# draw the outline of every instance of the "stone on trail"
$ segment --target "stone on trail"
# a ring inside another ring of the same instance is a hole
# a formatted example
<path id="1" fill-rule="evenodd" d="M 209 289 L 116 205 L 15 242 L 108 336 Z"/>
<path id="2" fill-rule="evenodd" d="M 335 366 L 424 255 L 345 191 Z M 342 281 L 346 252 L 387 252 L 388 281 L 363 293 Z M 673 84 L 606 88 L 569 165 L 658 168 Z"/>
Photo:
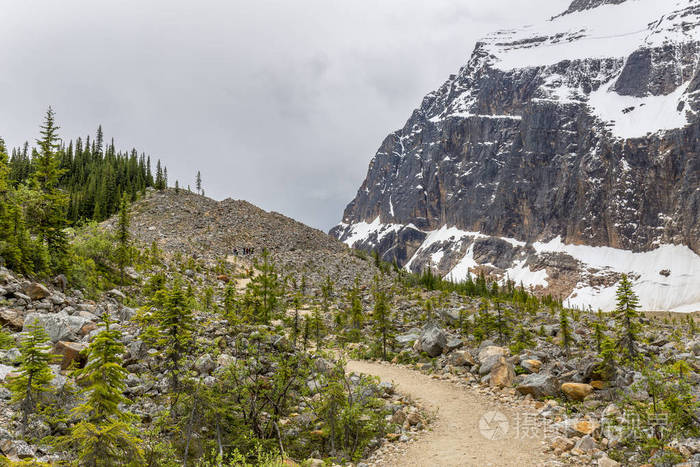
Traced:
<path id="1" fill-rule="evenodd" d="M 498 362 L 493 367 L 490 373 L 489 385 L 493 387 L 506 387 L 512 385 L 515 375 L 513 365 L 507 362 L 505 358 L 501 356 Z"/>

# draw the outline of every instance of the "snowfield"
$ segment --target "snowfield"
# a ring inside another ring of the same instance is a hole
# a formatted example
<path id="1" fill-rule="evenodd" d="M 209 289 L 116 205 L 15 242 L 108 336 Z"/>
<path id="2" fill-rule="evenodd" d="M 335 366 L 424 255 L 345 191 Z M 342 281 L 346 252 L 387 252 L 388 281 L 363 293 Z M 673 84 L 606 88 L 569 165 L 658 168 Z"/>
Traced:
<path id="1" fill-rule="evenodd" d="M 582 271 L 592 270 L 593 277 L 624 273 L 629 275 L 644 311 L 658 311 L 691 312 L 700 310 L 700 257 L 689 248 L 681 245 L 661 245 L 652 251 L 636 252 L 613 248 L 566 244 L 558 237 L 547 242 L 536 242 L 528 245 L 524 242 L 507 237 L 493 237 L 501 239 L 522 250 L 510 267 L 504 270 L 502 283 L 509 279 L 528 288 L 542 287 L 546 289 L 550 285 L 546 269 L 532 271 L 527 264 L 527 251 L 539 255 L 547 253 L 565 253 L 580 262 Z M 459 252 L 465 241 L 469 244 L 465 254 L 444 277 L 455 282 L 463 281 L 479 264 L 474 258 L 474 240 L 492 237 L 482 233 L 461 230 L 455 227 L 442 226 L 439 230 L 425 231 L 426 237 L 404 268 L 411 271 L 412 262 L 423 253 L 429 250 L 432 266 L 436 267 L 447 253 Z M 577 284 L 574 290 L 563 302 L 576 308 L 612 311 L 616 303 L 615 294 L 617 283 L 607 287 L 592 287 L 586 280 Z M 382 224 L 378 216 L 372 223 L 340 224 L 348 234 L 344 241 L 349 246 L 371 246 L 375 240 L 379 241 L 390 232 L 397 232 L 405 228 L 419 230 L 414 225 Z"/>

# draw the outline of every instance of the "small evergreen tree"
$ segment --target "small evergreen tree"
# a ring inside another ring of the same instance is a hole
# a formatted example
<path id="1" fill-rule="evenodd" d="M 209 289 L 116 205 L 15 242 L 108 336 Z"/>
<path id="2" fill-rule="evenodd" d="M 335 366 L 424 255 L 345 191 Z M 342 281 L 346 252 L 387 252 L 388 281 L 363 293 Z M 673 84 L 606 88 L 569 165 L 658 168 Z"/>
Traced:
<path id="1" fill-rule="evenodd" d="M 82 418 L 72 429 L 69 435 L 61 443 L 76 448 L 80 465 L 90 466 L 107 465 L 129 465 L 138 464 L 143 455 L 139 445 L 141 441 L 134 435 L 133 416 L 120 407 L 131 402 L 122 394 L 126 386 L 125 380 L 128 373 L 121 365 L 124 346 L 121 342 L 121 331 L 109 328 L 110 322 L 108 315 L 103 324 L 104 328 L 95 338 L 87 350 L 87 366 L 74 372 L 77 380 L 83 384 L 83 403 L 73 410 Z"/>
<path id="2" fill-rule="evenodd" d="M 258 270 L 259 274 L 252 278 L 247 286 L 248 290 L 248 302 L 252 306 L 256 320 L 263 323 L 269 323 L 273 313 L 277 307 L 278 301 L 281 294 L 281 285 L 273 262 L 272 262 L 268 251 L 264 250 L 262 254 L 262 264 L 256 261 L 255 266 Z"/>
<path id="3" fill-rule="evenodd" d="M 27 331 L 22 333 L 22 338 L 19 348 L 20 353 L 19 362 L 19 370 L 16 376 L 9 378 L 7 385 L 12 394 L 11 403 L 17 404 L 22 414 L 22 428 L 26 429 L 29 416 L 35 413 L 42 404 L 42 397 L 54 390 L 51 384 L 53 375 L 48 365 L 53 357 L 50 353 L 49 337 L 43 327 L 36 320 L 28 325 Z"/>
<path id="4" fill-rule="evenodd" d="M 605 333 L 605 324 L 602 312 L 602 310 L 598 309 L 596 319 L 593 325 L 594 327 L 594 338 L 596 342 L 596 349 L 599 354 L 602 348 L 602 342 L 605 336 L 604 331 Z"/>
<path id="5" fill-rule="evenodd" d="M 636 343 L 638 339 L 638 335 L 641 329 L 641 325 L 639 322 L 639 314 L 637 310 L 639 306 L 639 301 L 637 296 L 632 289 L 632 285 L 627 276 L 623 274 L 616 293 L 617 299 L 617 305 L 614 314 L 615 319 L 617 323 L 617 345 L 627 360 L 631 361 L 635 359 L 637 355 Z"/>
<path id="6" fill-rule="evenodd" d="M 180 389 L 180 382 L 181 376 L 184 371 L 183 364 L 185 357 L 190 354 L 194 328 L 194 320 L 191 308 L 191 300 L 187 298 L 180 279 L 176 279 L 169 290 L 163 289 L 157 292 L 154 301 L 156 307 L 155 316 L 160 333 L 159 343 L 164 348 L 165 368 L 169 376 L 171 390 L 176 394 Z"/>
<path id="7" fill-rule="evenodd" d="M 373 289 L 375 303 L 373 313 L 373 330 L 380 347 L 382 359 L 386 361 L 388 357 L 388 347 L 392 345 L 393 333 L 390 308 L 389 307 L 389 299 L 386 293 L 380 285 L 378 277 L 375 277 L 374 291 Z"/>
<path id="8" fill-rule="evenodd" d="M 494 324 L 499 337 L 499 343 L 504 346 L 511 334 L 510 313 L 510 309 L 504 305 L 503 301 L 499 298 L 495 298 L 494 301 L 496 308 L 495 322 Z"/>
<path id="9" fill-rule="evenodd" d="M 362 327 L 364 320 L 362 303 L 360 293 L 359 279 L 356 276 L 353 286 L 349 289 L 347 297 L 349 304 L 349 318 L 352 328 L 352 333 L 351 338 L 355 340 L 359 339 L 360 330 Z"/>
<path id="10" fill-rule="evenodd" d="M 562 307 L 560 311 L 560 329 L 561 345 L 564 349 L 567 356 L 569 356 L 572 339 L 571 328 L 569 320 L 568 311 L 565 307 Z"/>

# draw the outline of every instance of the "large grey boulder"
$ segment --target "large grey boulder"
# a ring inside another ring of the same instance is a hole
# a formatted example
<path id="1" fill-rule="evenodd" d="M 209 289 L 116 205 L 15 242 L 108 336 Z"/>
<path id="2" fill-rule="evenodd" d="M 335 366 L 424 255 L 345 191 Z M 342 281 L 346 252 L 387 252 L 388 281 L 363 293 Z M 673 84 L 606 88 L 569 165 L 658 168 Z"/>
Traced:
<path id="1" fill-rule="evenodd" d="M 24 319 L 23 331 L 27 331 L 30 324 L 36 322 L 43 327 L 49 336 L 50 340 L 55 344 L 59 341 L 78 341 L 80 338 L 80 332 L 83 326 L 91 321 L 79 316 L 72 316 L 62 312 L 54 314 L 30 313 Z"/>
<path id="2" fill-rule="evenodd" d="M 541 398 L 551 396 L 558 394 L 560 387 L 558 379 L 553 375 L 546 373 L 534 373 L 526 376 L 516 388 L 521 394 L 529 394 L 536 398 Z"/>
<path id="3" fill-rule="evenodd" d="M 420 344 L 420 349 L 431 357 L 439 356 L 443 351 L 447 344 L 447 337 L 444 331 L 432 323 L 428 323 L 424 328 L 419 342 Z"/>
<path id="4" fill-rule="evenodd" d="M 483 376 L 491 372 L 491 371 L 498 363 L 502 357 L 507 357 L 510 353 L 507 348 L 490 345 L 479 350 L 478 358 L 480 365 L 479 370 L 479 374 Z"/>

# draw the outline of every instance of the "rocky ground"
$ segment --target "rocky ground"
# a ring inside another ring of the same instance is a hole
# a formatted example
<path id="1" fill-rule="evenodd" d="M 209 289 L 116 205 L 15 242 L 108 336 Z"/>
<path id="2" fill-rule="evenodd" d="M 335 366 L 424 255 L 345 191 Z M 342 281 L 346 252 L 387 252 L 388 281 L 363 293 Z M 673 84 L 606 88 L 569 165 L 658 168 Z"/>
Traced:
<path id="1" fill-rule="evenodd" d="M 581 314 L 572 324 L 574 340 L 569 356 L 561 346 L 560 325 L 556 316 L 544 310 L 532 315 L 522 314 L 517 317 L 519 323 L 532 333 L 534 342 L 522 349 L 497 344 L 494 338 L 475 343 L 471 336 L 456 328 L 460 309 L 470 310 L 465 316 L 473 323 L 478 301 L 470 302 L 454 296 L 445 300 L 444 308 L 436 311 L 433 319 L 417 318 L 421 310 L 411 300 L 399 299 L 397 304 L 399 328 L 394 366 L 420 371 L 442 381 L 446 380 L 475 394 L 482 395 L 488 400 L 521 410 L 531 409 L 531 413 L 516 420 L 509 416 L 511 424 L 542 442 L 552 465 L 594 465 L 607 466 L 644 464 L 645 454 L 626 445 L 627 428 L 640 422 L 630 410 L 630 401 L 649 402 L 652 396 L 639 384 L 644 378 L 640 371 L 619 367 L 613 377 L 604 380 L 596 371 L 600 359 L 593 343 L 592 315 Z M 696 401 L 700 399 L 700 337 L 689 330 L 685 316 L 656 313 L 642 320 L 644 328 L 640 352 L 668 365 L 681 361 L 686 363 L 690 369 L 684 376 Z M 671 442 L 672 450 L 686 462 L 668 464 L 652 453 L 649 465 L 665 465 L 692 466 L 700 464 L 700 437 L 675 439 Z M 605 324 L 608 329 L 614 329 L 614 321 L 607 315 Z M 373 374 L 391 376 L 393 372 L 374 369 Z M 399 465 L 380 457 L 378 463 L 382 465 Z M 399 386 L 400 390 L 412 390 L 410 381 Z M 474 424 L 478 422 L 479 413 L 470 415 Z M 694 416 L 700 419 L 700 410 L 696 405 Z M 399 452 L 411 451 L 412 447 L 403 447 Z M 465 465 L 471 465 L 468 458 L 464 456 Z"/>
<path id="2" fill-rule="evenodd" d="M 446 292 L 428 291 L 386 268 L 381 284 L 391 291 L 390 312 L 395 341 L 388 364 L 376 365 L 365 362 L 377 337 L 372 317 L 374 301 L 370 284 L 379 270 L 371 259 L 357 255 L 326 235 L 277 214 L 264 212 L 244 202 L 217 202 L 185 191 L 153 193 L 133 207 L 132 234 L 144 251 L 155 240 L 164 258 L 159 266 L 147 261 L 126 272 L 131 284 L 89 299 L 59 276 L 53 283 L 30 280 L 0 267 L 0 324 L 13 341 L 0 349 L 0 384 L 15 372 L 20 334 L 30 322 L 39 321 L 49 334 L 53 352 L 61 356 L 52 367 L 55 387 L 64 389 L 71 381 L 68 366 L 85 364 L 83 351 L 95 336 L 102 316 L 108 312 L 123 334 L 125 367 L 129 372 L 125 394 L 134 402 L 130 408 L 146 427 L 162 409 L 167 388 L 160 352 L 145 340 L 142 307 L 148 278 L 161 270 L 169 279 L 179 274 L 197 297 L 197 351 L 186 363 L 195 380 L 211 385 L 226 366 L 243 359 L 241 343 L 259 342 L 267 378 L 275 374 L 275 360 L 303 356 L 312 367 L 304 382 L 311 400 L 297 399 L 293 410 L 279 422 L 282 437 L 313 445 L 321 421 L 311 410 L 340 349 L 350 357 L 348 384 L 354 391 L 371 385 L 371 392 L 382 400 L 380 412 L 388 429 L 367 446 L 365 465 L 502 465 L 503 458 L 521 465 L 598 465 L 608 467 L 620 464 L 694 465 L 700 462 L 700 438 L 678 437 L 670 441 L 676 464 L 629 445 L 619 427 L 631 422 L 630 401 L 649 402 L 651 395 L 640 386 L 645 377 L 640 370 L 620 366 L 609 379 L 596 374 L 600 357 L 594 341 L 594 314 L 571 311 L 572 344 L 569 354 L 562 347 L 557 304 L 519 307 L 501 302 L 499 306 L 512 312 L 509 336 L 501 341 L 495 333 L 476 339 L 479 309 L 495 317 L 495 302 Z M 286 285 L 280 304 L 280 315 L 268 325 L 241 325 L 233 330 L 220 312 L 226 287 L 232 284 L 242 294 L 251 278 L 253 263 L 260 258 L 260 248 L 269 248 Z M 700 338 L 676 315 L 656 314 L 642 318 L 639 352 L 669 366 L 684 362 L 684 377 L 696 402 L 700 396 Z M 23 437 L 19 435 L 16 407 L 9 405 L 10 392 L 2 386 L 0 396 L 0 452 L 12 459 L 58 460 L 62 455 L 40 441 L 46 436 L 66 434 L 71 422 L 33 423 Z M 323 320 L 323 345 L 330 353 L 317 352 L 312 343 L 306 351 L 290 345 L 290 321 L 294 315 L 293 299 L 303 278 L 307 283 L 299 314 L 309 318 L 323 306 L 319 288 L 328 275 L 335 283 Z M 486 407 L 494 406 L 507 416 L 511 429 L 527 430 L 532 439 L 511 438 L 512 444 L 492 444 L 477 428 Z M 347 303 L 347 292 L 357 276 L 361 280 L 360 295 L 364 324 L 357 343 L 348 338 Z M 212 310 L 203 308 L 201 298 L 207 287 L 213 292 Z M 604 320 L 605 335 L 612 336 L 615 324 L 607 314 Z M 320 452 L 312 452 L 306 464 L 321 465 Z M 360 372 L 380 377 L 381 385 L 359 377 Z M 69 408 L 76 402 L 67 394 L 63 404 Z M 525 330 L 529 337 L 525 343 L 517 336 Z M 103 227 L 114 228 L 110 220 Z"/>
<path id="3" fill-rule="evenodd" d="M 299 282 L 304 275 L 308 287 L 316 290 L 329 275 L 339 287 L 349 287 L 356 277 L 369 284 L 376 271 L 369 262 L 356 255 L 345 245 L 324 233 L 278 213 L 265 211 L 245 201 L 229 199 L 218 201 L 183 190 L 168 189 L 163 191 L 150 191 L 146 198 L 136 203 L 132 209 L 131 233 L 141 244 L 146 246 L 154 242 L 169 256 L 177 252 L 199 259 L 213 267 L 217 261 L 234 260 L 239 264 L 249 268 L 255 260 L 259 260 L 263 250 L 267 249 L 281 271 L 296 277 Z M 104 223 L 105 228 L 113 229 L 116 221 L 112 219 Z"/>

